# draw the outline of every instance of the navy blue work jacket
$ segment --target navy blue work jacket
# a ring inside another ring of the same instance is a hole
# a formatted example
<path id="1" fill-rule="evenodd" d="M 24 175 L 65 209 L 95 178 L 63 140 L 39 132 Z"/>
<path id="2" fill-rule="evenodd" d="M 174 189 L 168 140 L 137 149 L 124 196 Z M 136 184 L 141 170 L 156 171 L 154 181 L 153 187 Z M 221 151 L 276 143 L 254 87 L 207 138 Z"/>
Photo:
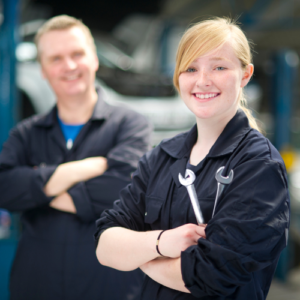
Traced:
<path id="1" fill-rule="evenodd" d="M 145 280 L 141 299 L 148 300 L 215 299 L 261 300 L 266 298 L 280 253 L 286 245 L 286 234 L 289 223 L 289 198 L 285 166 L 278 152 L 266 137 L 249 127 L 248 119 L 240 109 L 227 125 L 207 155 L 196 168 L 196 179 L 194 184 L 207 227 L 206 228 L 206 239 L 199 239 L 197 245 L 190 247 L 181 253 L 181 268 L 183 281 L 191 294 L 180 292 L 161 285 L 147 276 Z M 178 174 L 184 175 L 191 150 L 197 139 L 197 129 L 195 125 L 190 131 L 165 141 L 142 157 L 137 170 L 134 174 L 132 183 L 121 191 L 120 199 L 114 203 L 114 209 L 105 211 L 97 222 L 96 239 L 107 227 L 122 226 L 136 231 L 161 230 L 171 229 L 189 223 L 197 224 L 191 203 L 186 188 L 179 183 Z M 226 187 L 218 201 L 214 217 L 212 213 L 217 190 L 216 171 L 225 165 L 223 176 L 227 175 L 231 169 L 235 172 L 232 183 Z"/>
<path id="2" fill-rule="evenodd" d="M 119 190 L 126 186 L 130 181 L 132 172 L 136 170 L 139 159 L 149 148 L 151 129 L 144 117 L 128 109 L 109 105 L 99 97 L 92 116 L 81 130 L 74 142 L 72 149 L 67 149 L 65 140 L 57 119 L 57 107 L 46 115 L 32 117 L 18 124 L 11 132 L 0 155 L 0 207 L 13 211 L 22 212 L 22 232 L 11 274 L 10 291 L 12 300 L 82 300 L 105 299 L 110 300 L 135 299 L 144 276 L 141 271 L 128 273 L 120 272 L 100 265 L 96 258 L 94 237 L 95 222 L 103 210 L 112 207 L 114 200 L 118 199 Z M 50 197 L 44 195 L 43 188 L 59 164 L 96 156 L 107 157 L 109 168 L 103 175 L 75 185 L 67 191 L 72 197 L 77 211 L 76 215 L 49 208 Z"/>

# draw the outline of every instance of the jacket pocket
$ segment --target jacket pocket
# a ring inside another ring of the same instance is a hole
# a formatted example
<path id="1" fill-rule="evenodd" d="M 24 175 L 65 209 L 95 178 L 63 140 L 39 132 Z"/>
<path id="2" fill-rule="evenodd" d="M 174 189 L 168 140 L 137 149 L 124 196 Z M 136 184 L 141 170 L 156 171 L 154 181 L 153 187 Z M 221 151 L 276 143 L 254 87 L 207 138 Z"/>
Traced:
<path id="1" fill-rule="evenodd" d="M 158 198 L 152 197 L 146 197 L 146 202 L 145 219 L 145 223 L 152 224 L 157 222 L 160 216 L 163 200 Z"/>

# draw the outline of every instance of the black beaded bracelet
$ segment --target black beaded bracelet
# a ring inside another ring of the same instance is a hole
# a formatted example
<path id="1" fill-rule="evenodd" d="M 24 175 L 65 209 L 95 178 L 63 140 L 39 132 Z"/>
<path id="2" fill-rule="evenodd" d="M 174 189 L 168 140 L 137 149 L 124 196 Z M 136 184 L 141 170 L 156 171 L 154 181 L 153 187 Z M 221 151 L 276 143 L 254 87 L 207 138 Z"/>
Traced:
<path id="1" fill-rule="evenodd" d="M 160 238 L 163 232 L 167 230 L 164 230 L 160 232 L 157 239 L 156 246 L 157 253 L 161 256 L 165 256 L 161 254 L 158 247 Z"/>

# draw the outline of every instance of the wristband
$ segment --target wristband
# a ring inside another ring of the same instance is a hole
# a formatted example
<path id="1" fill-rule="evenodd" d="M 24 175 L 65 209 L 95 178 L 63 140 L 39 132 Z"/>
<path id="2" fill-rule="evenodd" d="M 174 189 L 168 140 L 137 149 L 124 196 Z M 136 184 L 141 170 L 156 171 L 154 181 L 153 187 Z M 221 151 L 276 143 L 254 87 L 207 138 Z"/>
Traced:
<path id="1" fill-rule="evenodd" d="M 161 256 L 165 256 L 161 254 L 158 247 L 159 245 L 159 241 L 161 236 L 164 231 L 167 231 L 165 230 L 164 230 L 160 232 L 157 238 L 156 247 L 156 249 L 157 253 Z"/>

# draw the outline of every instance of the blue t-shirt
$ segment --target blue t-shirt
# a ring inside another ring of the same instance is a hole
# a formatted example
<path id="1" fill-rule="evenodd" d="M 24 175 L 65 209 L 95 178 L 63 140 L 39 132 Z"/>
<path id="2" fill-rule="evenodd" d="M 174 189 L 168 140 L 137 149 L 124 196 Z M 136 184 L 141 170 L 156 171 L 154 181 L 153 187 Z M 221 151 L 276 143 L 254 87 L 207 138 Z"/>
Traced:
<path id="1" fill-rule="evenodd" d="M 59 123 L 66 141 L 66 145 L 67 149 L 71 149 L 73 145 L 73 143 L 80 131 L 85 124 L 80 124 L 72 125 L 64 123 L 57 115 Z"/>

